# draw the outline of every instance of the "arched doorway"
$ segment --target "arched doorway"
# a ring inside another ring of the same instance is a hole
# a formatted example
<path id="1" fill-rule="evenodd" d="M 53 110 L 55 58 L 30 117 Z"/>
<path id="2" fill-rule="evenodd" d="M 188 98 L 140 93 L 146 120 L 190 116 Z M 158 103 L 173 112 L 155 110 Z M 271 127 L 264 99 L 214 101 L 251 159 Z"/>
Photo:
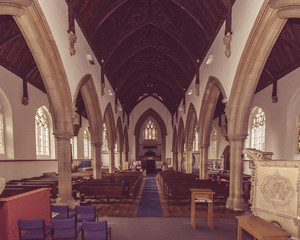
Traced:
<path id="1" fill-rule="evenodd" d="M 144 154 L 144 159 L 143 163 L 142 168 L 146 169 L 147 173 L 154 173 L 156 170 L 156 165 L 155 161 L 156 153 L 152 151 L 149 151 Z"/>

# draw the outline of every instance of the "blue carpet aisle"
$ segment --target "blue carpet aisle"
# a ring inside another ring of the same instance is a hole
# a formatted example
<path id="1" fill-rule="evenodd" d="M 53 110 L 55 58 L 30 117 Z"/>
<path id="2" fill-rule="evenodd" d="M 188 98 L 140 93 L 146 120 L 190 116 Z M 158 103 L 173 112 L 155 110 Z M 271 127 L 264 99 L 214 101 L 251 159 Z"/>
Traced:
<path id="1" fill-rule="evenodd" d="M 145 181 L 141 198 L 140 203 L 138 208 L 137 217 L 162 217 L 162 211 L 158 192 L 155 178 L 155 174 L 148 174 Z"/>

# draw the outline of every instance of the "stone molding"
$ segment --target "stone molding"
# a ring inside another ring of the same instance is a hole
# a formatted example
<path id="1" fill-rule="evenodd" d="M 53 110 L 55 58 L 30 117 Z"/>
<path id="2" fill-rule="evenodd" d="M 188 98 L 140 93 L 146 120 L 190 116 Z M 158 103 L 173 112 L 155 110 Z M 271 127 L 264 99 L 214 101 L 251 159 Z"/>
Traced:
<path id="1" fill-rule="evenodd" d="M 265 152 L 260 150 L 249 148 L 247 148 L 243 150 L 243 153 L 248 155 L 247 156 L 252 160 L 272 160 L 272 157 L 273 153 L 271 152 Z"/>

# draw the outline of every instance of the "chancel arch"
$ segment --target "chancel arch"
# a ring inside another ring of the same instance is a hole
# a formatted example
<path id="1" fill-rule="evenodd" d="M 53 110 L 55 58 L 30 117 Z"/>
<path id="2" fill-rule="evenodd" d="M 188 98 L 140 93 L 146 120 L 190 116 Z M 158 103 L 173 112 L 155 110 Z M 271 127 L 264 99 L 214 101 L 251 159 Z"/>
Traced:
<path id="1" fill-rule="evenodd" d="M 98 179 L 102 178 L 102 174 L 101 167 L 102 167 L 101 160 L 102 124 L 101 110 L 97 92 L 95 86 L 93 79 L 91 74 L 86 74 L 81 80 L 77 87 L 73 102 L 73 110 L 74 108 L 73 117 L 73 125 L 75 130 L 80 127 L 80 121 L 77 121 L 76 112 L 83 113 L 88 120 L 89 126 L 89 130 L 91 138 L 92 153 L 93 163 L 93 172 L 94 178 Z M 77 130 L 73 132 L 76 135 Z"/>
<path id="2" fill-rule="evenodd" d="M 173 128 L 172 148 L 173 156 L 173 167 L 174 171 L 178 171 L 178 152 L 177 143 L 178 145 L 177 136 L 177 129 L 175 125 Z"/>
<path id="3" fill-rule="evenodd" d="M 56 153 L 58 161 L 58 180 L 59 198 L 56 200 L 62 204 L 73 204 L 74 200 L 72 196 L 71 169 L 71 159 L 70 139 L 72 136 L 72 113 L 71 109 L 72 103 L 70 90 L 67 78 L 58 49 L 55 42 L 47 22 L 37 1 L 19 0 L 13 0 L 9 1 L 4 1 L 0 2 L 0 15 L 11 15 L 17 24 L 31 52 L 40 73 L 49 101 L 53 121 L 54 135 L 57 140 L 57 149 Z"/>
<path id="4" fill-rule="evenodd" d="M 185 132 L 184 125 L 182 117 L 181 117 L 179 121 L 178 131 L 177 140 L 177 144 L 178 162 L 178 171 L 182 171 L 183 169 L 182 164 L 183 166 L 184 158 L 184 154 L 185 136 Z"/>
<path id="5" fill-rule="evenodd" d="M 186 169 L 186 173 L 192 173 L 193 161 L 193 146 L 195 135 L 195 129 L 197 126 L 198 121 L 197 120 L 197 116 L 195 108 L 193 104 L 191 103 L 189 107 L 189 108 L 187 116 L 185 136 L 186 152 L 186 158 L 187 164 Z"/>
<path id="6" fill-rule="evenodd" d="M 230 142 L 230 188 L 229 197 L 226 204 L 226 207 L 233 210 L 243 210 L 245 206 L 243 198 L 242 173 L 243 164 L 242 157 L 242 152 L 247 136 L 249 116 L 252 102 L 259 79 L 266 62 L 275 43 L 284 26 L 289 18 L 300 18 L 300 2 L 287 0 L 266 0 L 263 4 L 247 41 L 236 71 L 227 108 L 226 109 L 228 120 L 228 138 Z"/>
<path id="7" fill-rule="evenodd" d="M 106 108 L 104 113 L 103 122 L 104 123 L 105 123 L 107 131 L 106 130 L 107 136 L 108 145 L 109 157 L 109 172 L 112 173 L 115 171 L 115 161 L 114 156 L 116 131 L 115 129 L 115 125 L 114 116 L 112 108 L 111 103 L 109 103 Z"/>
<path id="8" fill-rule="evenodd" d="M 210 137 L 212 129 L 212 122 L 214 117 L 217 104 L 219 100 L 226 99 L 226 95 L 223 87 L 219 80 L 211 75 L 208 80 L 204 93 L 200 110 L 199 123 L 199 142 L 200 158 L 199 175 L 200 179 L 204 179 L 208 178 L 207 170 L 208 154 L 208 148 L 210 144 Z M 226 103 L 224 103 L 224 109 Z"/>
<path id="9" fill-rule="evenodd" d="M 118 159 L 117 158 L 118 166 L 119 170 L 123 170 L 123 154 L 124 138 L 122 126 L 121 120 L 120 116 L 117 121 L 116 132 L 116 141 L 117 145 Z"/>
<path id="10" fill-rule="evenodd" d="M 144 156 L 147 151 L 152 151 L 156 153 L 156 157 L 155 160 L 161 161 L 163 164 L 166 160 L 166 134 L 167 136 L 166 126 L 163 120 L 157 112 L 151 108 L 150 108 L 142 114 L 136 124 L 134 132 L 135 137 L 136 149 L 136 160 L 142 160 L 148 158 Z M 151 126 L 155 128 L 154 132 Z M 154 160 L 149 158 L 149 161 Z M 145 166 L 146 169 L 146 162 L 144 162 Z M 148 161 L 148 160 L 144 160 L 144 161 Z"/>

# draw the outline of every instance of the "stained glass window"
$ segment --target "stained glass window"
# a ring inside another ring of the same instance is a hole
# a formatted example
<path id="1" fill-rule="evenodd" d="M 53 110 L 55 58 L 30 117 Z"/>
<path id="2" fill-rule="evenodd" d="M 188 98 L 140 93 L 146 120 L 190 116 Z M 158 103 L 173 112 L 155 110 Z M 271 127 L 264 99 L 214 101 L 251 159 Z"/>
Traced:
<path id="1" fill-rule="evenodd" d="M 36 143 L 36 154 L 40 156 L 49 156 L 49 129 L 47 117 L 43 108 L 39 108 L 36 114 L 35 119 L 35 123 Z"/>
<path id="2" fill-rule="evenodd" d="M 145 139 L 156 139 L 156 135 L 157 135 L 156 129 L 154 123 L 150 120 L 146 123 L 145 128 Z"/>
<path id="3" fill-rule="evenodd" d="M 102 138 L 102 151 L 108 151 L 108 145 L 107 134 L 107 130 L 105 122 L 103 125 Z"/>
<path id="4" fill-rule="evenodd" d="M 254 148 L 258 150 L 264 151 L 265 149 L 265 124 L 266 118 L 265 120 L 265 115 L 261 108 L 258 108 L 256 112 L 255 113 L 252 124 L 251 135 L 251 148 Z"/>

